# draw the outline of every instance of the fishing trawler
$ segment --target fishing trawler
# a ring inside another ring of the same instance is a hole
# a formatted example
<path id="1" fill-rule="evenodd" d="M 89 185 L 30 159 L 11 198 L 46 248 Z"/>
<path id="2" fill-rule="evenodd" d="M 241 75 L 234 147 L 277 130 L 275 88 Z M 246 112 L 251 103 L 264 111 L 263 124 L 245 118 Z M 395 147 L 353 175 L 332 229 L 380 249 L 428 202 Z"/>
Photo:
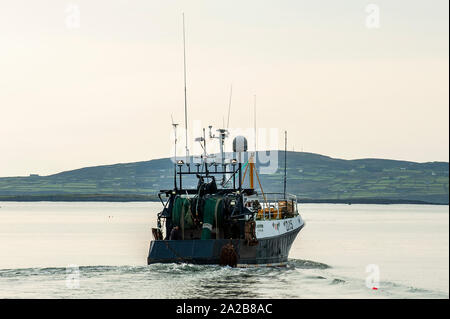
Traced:
<path id="1" fill-rule="evenodd" d="M 147 260 L 147 264 L 160 263 L 176 263 L 215 264 L 244 267 L 251 266 L 279 266 L 286 265 L 292 243 L 305 224 L 298 211 L 296 197 L 286 193 L 286 142 L 285 146 L 285 166 L 284 193 L 273 193 L 269 194 L 264 192 L 256 168 L 256 122 L 255 126 L 255 152 L 249 153 L 246 137 L 236 136 L 233 141 L 233 156 L 226 161 L 224 149 L 225 140 L 229 135 L 228 129 L 231 103 L 231 89 L 227 129 L 221 128 L 213 135 L 209 125 L 209 139 L 218 139 L 220 148 L 220 162 L 206 152 L 206 134 L 203 128 L 203 136 L 196 139 L 202 146 L 204 152 L 197 160 L 189 155 L 187 125 L 186 69 L 184 14 L 183 16 L 184 85 L 185 128 L 186 132 L 186 156 L 182 159 L 178 159 L 176 154 L 177 144 L 176 129 L 178 124 L 172 123 L 175 132 L 174 183 L 173 189 L 161 190 L 158 195 L 163 207 L 157 218 L 157 227 L 152 229 L 154 240 L 151 241 Z M 196 187 L 183 187 L 185 178 L 196 178 Z M 259 181 L 259 191 L 255 190 L 254 176 Z M 247 170 L 249 179 L 246 185 Z"/>
<path id="2" fill-rule="evenodd" d="M 157 227 L 152 229 L 154 238 L 151 242 L 147 263 L 177 263 L 214 264 L 243 267 L 256 266 L 281 266 L 286 265 L 292 243 L 305 224 L 298 211 L 296 196 L 285 193 L 264 193 L 255 165 L 255 153 L 247 154 L 247 139 L 239 135 L 233 141 L 233 153 L 236 157 L 227 163 L 224 158 L 223 148 L 221 147 L 221 162 L 209 161 L 206 153 L 200 157 L 200 163 L 187 163 L 183 160 L 178 160 L 174 165 L 174 189 L 160 191 L 159 196 L 164 209 L 158 214 Z M 183 177 L 195 176 L 198 181 L 196 188 L 183 188 Z M 225 129 L 219 129 L 221 146 L 227 134 Z M 259 193 L 254 186 L 255 176 L 259 182 Z M 244 188 L 247 171 L 249 178 L 249 187 Z"/>

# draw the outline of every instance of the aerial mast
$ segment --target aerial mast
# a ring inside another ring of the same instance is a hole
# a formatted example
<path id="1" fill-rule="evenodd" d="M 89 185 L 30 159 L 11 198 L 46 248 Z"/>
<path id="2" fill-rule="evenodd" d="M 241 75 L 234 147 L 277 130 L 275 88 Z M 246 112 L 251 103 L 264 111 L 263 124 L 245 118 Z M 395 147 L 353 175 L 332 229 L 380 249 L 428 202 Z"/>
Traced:
<path id="1" fill-rule="evenodd" d="M 212 138 L 217 138 L 219 141 L 220 151 L 221 165 L 224 172 L 226 171 L 225 156 L 225 151 L 224 146 L 225 140 L 228 136 L 229 132 L 228 131 L 230 118 L 230 114 L 232 99 L 232 85 L 231 83 L 230 90 L 229 100 L 228 111 L 227 125 L 225 129 L 224 121 L 224 117 L 223 120 L 223 128 L 220 128 L 216 130 L 219 134 L 217 136 L 211 132 L 212 126 L 209 126 L 209 137 Z M 221 185 L 225 187 L 226 181 L 226 173 L 223 173 Z"/>
<path id="2" fill-rule="evenodd" d="M 256 114 L 256 95 L 254 95 L 254 136 L 255 134 L 254 139 L 255 151 L 255 155 L 256 157 L 257 145 L 257 137 Z"/>
<path id="3" fill-rule="evenodd" d="M 229 128 L 230 116 L 231 105 L 232 99 L 232 83 L 230 87 L 229 103 L 228 114 L 227 125 L 227 129 Z"/>
<path id="4" fill-rule="evenodd" d="M 177 156 L 177 129 L 178 123 L 174 123 L 172 114 L 171 116 L 173 129 L 174 129 L 174 139 L 175 137 L 174 144 L 174 166 L 175 170 L 174 179 L 174 184 L 175 188 L 177 188 L 176 181 L 176 174 Z"/>
<path id="5" fill-rule="evenodd" d="M 287 173 L 286 175 L 287 167 L 287 131 L 285 131 L 285 149 L 284 156 L 285 154 L 284 163 L 284 197 L 286 200 L 286 189 Z"/>
<path id="6" fill-rule="evenodd" d="M 189 158 L 188 139 L 188 131 L 187 110 L 187 98 L 186 77 L 186 59 L 185 38 L 185 22 L 184 13 L 182 14 L 183 20 L 183 51 L 184 71 L 184 96 L 185 116 L 185 139 L 186 159 L 186 163 L 190 162 Z"/>
<path id="7" fill-rule="evenodd" d="M 250 180 L 249 178 L 250 184 L 250 188 L 254 189 L 254 171 L 256 174 L 255 162 L 256 164 L 256 148 L 257 150 L 256 137 L 257 132 L 256 127 L 256 95 L 254 95 L 254 148 L 255 146 L 254 152 L 250 155 L 249 166 L 250 172 L 249 170 L 249 174 Z"/>
<path id="8" fill-rule="evenodd" d="M 174 130 L 174 139 L 175 137 L 174 141 L 175 145 L 174 154 L 174 161 L 176 164 L 177 158 L 177 152 L 176 154 L 177 150 L 177 126 L 179 125 L 178 123 L 174 123 L 173 116 L 171 115 L 172 122 L 172 126 Z"/>

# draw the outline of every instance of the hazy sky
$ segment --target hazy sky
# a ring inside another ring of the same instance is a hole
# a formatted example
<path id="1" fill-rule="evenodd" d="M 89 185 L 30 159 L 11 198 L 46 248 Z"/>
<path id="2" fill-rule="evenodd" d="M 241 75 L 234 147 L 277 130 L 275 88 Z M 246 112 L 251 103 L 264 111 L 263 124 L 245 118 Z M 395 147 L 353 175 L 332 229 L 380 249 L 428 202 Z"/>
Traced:
<path id="1" fill-rule="evenodd" d="M 448 0 L 392 1 L 300 1 L 247 1 L 148 1 L 44 1 L 0 0 L 0 176 L 27 175 L 34 172 L 43 175 L 86 166 L 146 160 L 171 155 L 171 113 L 177 122 L 184 122 L 182 27 L 182 11 L 186 17 L 188 104 L 190 120 L 199 120 L 206 125 L 220 125 L 227 114 L 230 83 L 233 87 L 230 127 L 247 128 L 253 126 L 253 95 L 257 96 L 257 126 L 261 128 L 277 128 L 282 149 L 282 130 L 289 131 L 289 150 L 302 150 L 347 159 L 374 157 L 419 161 L 448 161 L 449 157 L 449 86 Z M 374 18 L 374 11 L 365 11 L 371 2 L 379 7 L 379 25 L 367 24 L 368 18 Z"/>

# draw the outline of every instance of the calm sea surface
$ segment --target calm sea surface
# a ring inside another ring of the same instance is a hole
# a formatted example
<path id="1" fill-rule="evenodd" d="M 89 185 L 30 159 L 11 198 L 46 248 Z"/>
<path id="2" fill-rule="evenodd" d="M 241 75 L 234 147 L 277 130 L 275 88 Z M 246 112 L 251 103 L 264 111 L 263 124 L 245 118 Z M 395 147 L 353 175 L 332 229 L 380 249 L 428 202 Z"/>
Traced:
<path id="1" fill-rule="evenodd" d="M 158 264 L 147 266 L 146 262 L 152 227 L 156 226 L 156 214 L 161 208 L 160 203 L 30 203 L 0 202 L 0 298 L 256 298 L 449 298 L 449 207 L 420 205 L 355 205 L 303 204 L 298 206 L 306 223 L 293 245 L 288 266 L 283 268 L 234 269 L 227 267 L 180 264 Z M 366 287 L 367 276 L 375 280 L 379 274 L 379 290 Z"/>

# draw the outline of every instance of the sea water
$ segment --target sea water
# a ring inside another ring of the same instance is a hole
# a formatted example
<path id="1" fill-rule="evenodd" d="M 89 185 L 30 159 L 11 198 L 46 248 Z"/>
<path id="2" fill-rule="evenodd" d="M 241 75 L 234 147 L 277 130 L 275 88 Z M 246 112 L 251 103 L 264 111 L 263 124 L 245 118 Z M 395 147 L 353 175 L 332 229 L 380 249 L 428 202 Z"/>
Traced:
<path id="1" fill-rule="evenodd" d="M 161 209 L 161 203 L 28 202 L 0 202 L 0 298 L 449 298 L 449 206 L 415 205 L 369 205 L 299 204 L 299 210 L 306 223 L 292 246 L 287 267 L 238 269 L 228 267 L 182 264 L 162 264 L 146 265 L 152 227 L 156 227 L 156 215 Z"/>

